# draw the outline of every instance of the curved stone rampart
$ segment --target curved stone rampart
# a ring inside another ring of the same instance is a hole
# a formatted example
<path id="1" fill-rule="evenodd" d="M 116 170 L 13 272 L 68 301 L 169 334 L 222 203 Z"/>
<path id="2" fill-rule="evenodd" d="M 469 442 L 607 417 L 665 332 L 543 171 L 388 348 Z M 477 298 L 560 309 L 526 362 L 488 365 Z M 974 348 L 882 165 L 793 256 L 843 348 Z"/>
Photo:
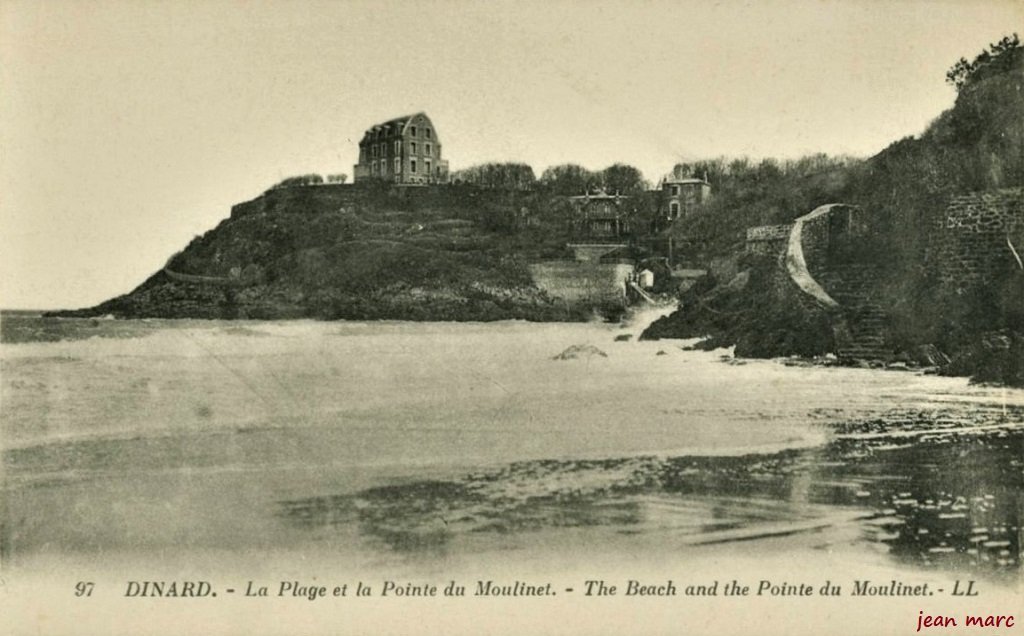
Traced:
<path id="1" fill-rule="evenodd" d="M 849 207 L 844 204 L 827 204 L 817 208 L 810 213 L 797 219 L 790 230 L 785 259 L 786 270 L 790 278 L 800 290 L 812 297 L 818 304 L 829 310 L 837 310 L 841 307 L 825 290 L 809 271 L 804 249 L 804 229 L 807 224 L 827 215 L 836 207 Z"/>

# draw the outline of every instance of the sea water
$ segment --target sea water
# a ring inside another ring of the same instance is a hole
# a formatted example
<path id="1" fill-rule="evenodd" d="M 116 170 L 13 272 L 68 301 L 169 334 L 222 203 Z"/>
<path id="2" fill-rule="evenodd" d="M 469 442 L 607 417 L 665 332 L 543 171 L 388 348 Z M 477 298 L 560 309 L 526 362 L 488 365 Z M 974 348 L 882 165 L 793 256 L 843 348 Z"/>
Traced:
<path id="1" fill-rule="evenodd" d="M 7 566 L 29 570 L 78 563 L 203 568 L 210 564 L 250 572 L 264 561 L 308 573 L 310 566 L 441 574 L 499 563 L 512 575 L 553 564 L 576 569 L 601 561 L 648 564 L 743 556 L 754 564 L 774 558 L 822 564 L 822 556 L 881 571 L 941 571 L 997 580 L 1020 576 L 1024 478 L 1024 392 L 920 373 L 793 365 L 780 361 L 732 359 L 728 351 L 693 351 L 683 341 L 637 341 L 644 324 L 270 322 L 63 320 L 5 313 L 0 366 L 4 477 L 2 556 Z M 575 346 L 580 355 L 563 359 L 558 355 Z"/>

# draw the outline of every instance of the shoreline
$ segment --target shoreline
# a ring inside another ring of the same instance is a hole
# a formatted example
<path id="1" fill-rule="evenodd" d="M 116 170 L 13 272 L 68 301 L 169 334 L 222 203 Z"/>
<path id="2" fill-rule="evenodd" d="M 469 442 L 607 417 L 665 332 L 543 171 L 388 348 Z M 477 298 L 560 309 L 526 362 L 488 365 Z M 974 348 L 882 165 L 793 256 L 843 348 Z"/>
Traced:
<path id="1" fill-rule="evenodd" d="M 333 319 L 310 317 L 272 318 L 164 317 L 135 317 L 59 315 L 53 310 L 0 309 L 0 345 L 11 346 L 35 343 L 71 341 L 92 338 L 131 338 L 132 334 L 123 335 L 81 332 L 72 335 L 22 339 L 10 336 L 11 329 L 2 329 L 7 321 L 32 319 L 100 328 L 103 324 L 186 325 L 212 325 L 219 322 L 244 326 L 283 323 L 341 324 L 391 327 L 404 324 L 473 325 L 509 324 L 578 325 L 596 323 L 612 328 L 631 329 L 634 333 L 622 334 L 628 341 L 667 342 L 684 351 L 718 352 L 724 364 L 742 365 L 755 360 L 771 360 L 789 367 L 840 368 L 881 370 L 893 372 L 968 378 L 972 385 L 1021 389 L 1024 385 L 988 379 L 976 379 L 973 372 L 947 372 L 954 362 L 943 365 L 918 364 L 907 358 L 887 361 L 837 358 L 833 354 L 809 356 L 791 355 L 767 357 L 735 356 L 734 347 L 721 345 L 707 347 L 705 343 L 714 343 L 714 336 L 669 338 L 645 338 L 644 333 L 651 324 L 672 313 L 673 307 L 631 306 L 617 319 L 603 318 L 594 311 L 588 319 L 570 320 L 551 320 L 523 317 L 486 320 L 453 320 L 385 318 L 381 319 Z"/>

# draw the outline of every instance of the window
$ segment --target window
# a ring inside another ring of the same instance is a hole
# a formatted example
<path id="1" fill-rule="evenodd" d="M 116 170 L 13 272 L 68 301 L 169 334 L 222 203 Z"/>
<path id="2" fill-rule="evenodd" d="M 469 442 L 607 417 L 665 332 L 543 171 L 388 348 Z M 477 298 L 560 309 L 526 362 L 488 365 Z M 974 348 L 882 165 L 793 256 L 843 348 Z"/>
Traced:
<path id="1" fill-rule="evenodd" d="M 424 131 L 424 135 L 426 139 L 431 139 L 431 129 L 425 127 Z"/>
<path id="2" fill-rule="evenodd" d="M 410 132 L 412 137 L 416 137 L 417 135 L 417 129 L 414 125 L 410 128 Z"/>
<path id="3" fill-rule="evenodd" d="M 430 160 L 425 160 L 424 163 L 424 173 L 428 176 L 428 178 L 431 173 L 431 164 Z"/>
<path id="4" fill-rule="evenodd" d="M 678 218 L 679 214 L 680 207 L 678 202 L 674 201 L 670 203 L 670 218 L 673 219 Z"/>
<path id="5" fill-rule="evenodd" d="M 381 158 L 380 165 L 380 174 L 383 176 L 387 174 L 387 167 L 386 160 L 382 159 Z"/>
<path id="6" fill-rule="evenodd" d="M 679 186 L 678 185 L 675 185 L 671 186 L 671 192 L 672 196 L 678 196 L 680 192 Z"/>
<path id="7" fill-rule="evenodd" d="M 432 146 L 430 143 L 426 143 L 428 144 L 425 144 L 425 153 L 428 157 L 432 155 Z"/>
<path id="8" fill-rule="evenodd" d="M 378 149 L 376 145 L 372 145 L 374 146 L 371 146 L 371 154 L 372 158 L 376 158 L 377 156 L 377 151 Z"/>
<path id="9" fill-rule="evenodd" d="M 417 171 L 417 164 L 415 159 L 410 160 L 410 172 L 412 173 L 416 173 Z"/>
<path id="10" fill-rule="evenodd" d="M 416 154 L 417 152 L 417 146 L 416 142 L 411 142 L 410 145 L 410 149 L 412 154 Z"/>
<path id="11" fill-rule="evenodd" d="M 399 174 L 401 170 L 401 162 L 400 158 L 396 157 L 394 160 L 394 171 L 395 175 Z"/>
<path id="12" fill-rule="evenodd" d="M 401 151 L 401 141 L 399 140 L 394 142 L 394 153 L 395 155 L 399 155 Z"/>

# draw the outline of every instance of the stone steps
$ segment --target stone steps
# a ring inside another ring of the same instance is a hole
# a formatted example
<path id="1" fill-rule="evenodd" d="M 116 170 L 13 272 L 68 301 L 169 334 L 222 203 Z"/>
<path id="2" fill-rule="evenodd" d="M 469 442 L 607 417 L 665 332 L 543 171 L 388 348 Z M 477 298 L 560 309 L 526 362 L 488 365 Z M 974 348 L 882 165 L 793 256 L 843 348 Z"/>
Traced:
<path id="1" fill-rule="evenodd" d="M 826 291 L 842 308 L 849 340 L 838 344 L 836 353 L 840 359 L 850 359 L 886 361 L 892 357 L 892 352 L 886 343 L 886 332 L 889 322 L 889 316 L 882 307 L 874 301 L 872 292 L 874 284 L 878 279 L 878 273 L 876 267 L 861 265 L 850 265 L 839 271 L 831 271 L 823 273 L 820 279 Z"/>

